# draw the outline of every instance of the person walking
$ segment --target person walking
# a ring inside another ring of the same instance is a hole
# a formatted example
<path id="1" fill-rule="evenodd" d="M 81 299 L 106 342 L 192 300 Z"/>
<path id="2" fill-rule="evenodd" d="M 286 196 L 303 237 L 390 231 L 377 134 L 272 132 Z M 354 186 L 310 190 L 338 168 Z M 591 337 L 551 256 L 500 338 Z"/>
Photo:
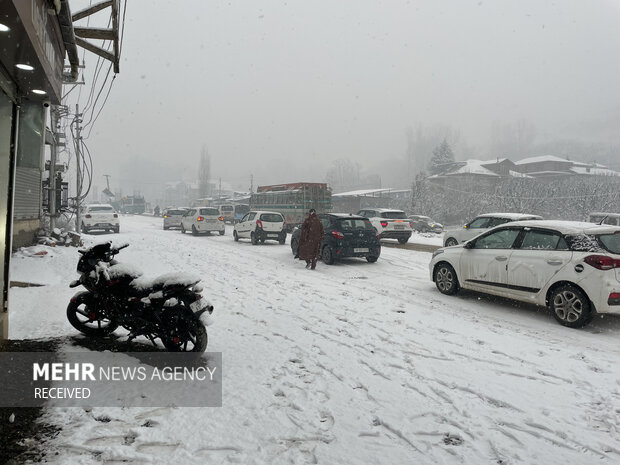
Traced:
<path id="1" fill-rule="evenodd" d="M 315 269 L 320 252 L 320 247 L 324 233 L 322 224 L 316 213 L 315 209 L 310 209 L 309 214 L 302 226 L 299 242 L 299 258 L 306 261 L 306 268 Z"/>

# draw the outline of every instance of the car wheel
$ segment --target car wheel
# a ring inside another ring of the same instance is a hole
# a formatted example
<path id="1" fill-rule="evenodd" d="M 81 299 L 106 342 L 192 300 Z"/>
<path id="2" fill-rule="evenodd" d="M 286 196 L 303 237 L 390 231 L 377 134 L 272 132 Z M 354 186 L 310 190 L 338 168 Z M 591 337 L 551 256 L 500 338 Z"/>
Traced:
<path id="1" fill-rule="evenodd" d="M 253 232 L 252 232 L 250 237 L 252 245 L 256 245 L 258 244 L 258 240 L 256 234 Z"/>
<path id="2" fill-rule="evenodd" d="M 168 230 L 170 228 L 166 226 L 163 226 L 164 231 L 165 230 Z"/>
<path id="3" fill-rule="evenodd" d="M 239 239 L 237 232 L 238 231 L 233 231 L 233 237 L 234 241 L 238 241 Z"/>
<path id="4" fill-rule="evenodd" d="M 452 266 L 446 263 L 442 263 L 438 265 L 435 271 L 435 281 L 437 289 L 442 293 L 446 295 L 453 295 L 458 291 L 459 287 L 458 279 L 455 271 Z"/>
<path id="5" fill-rule="evenodd" d="M 323 262 L 327 265 L 332 265 L 335 261 L 331 247 L 327 245 L 323 248 L 321 257 Z"/>
<path id="6" fill-rule="evenodd" d="M 120 226 L 114 229 L 114 233 L 118 233 L 116 234 L 120 233 Z"/>
<path id="7" fill-rule="evenodd" d="M 377 256 L 367 256 L 366 259 L 369 263 L 373 263 L 377 262 L 377 261 L 379 257 Z"/>
<path id="8" fill-rule="evenodd" d="M 556 320 L 562 325 L 573 328 L 579 328 L 588 324 L 591 320 L 593 316 L 592 308 L 589 299 L 580 289 L 573 285 L 567 284 L 558 287 L 551 292 L 549 299 L 549 306 L 553 313 Z"/>
<path id="9" fill-rule="evenodd" d="M 284 234 L 282 234 L 278 241 L 280 245 L 284 245 L 286 240 L 286 235 Z"/>
<path id="10" fill-rule="evenodd" d="M 291 241 L 291 247 L 292 253 L 296 256 L 298 255 L 299 243 L 297 238 L 292 238 Z"/>
<path id="11" fill-rule="evenodd" d="M 219 235 L 222 236 L 225 234 L 225 230 L 221 230 L 220 232 L 219 230 Z"/>
<path id="12" fill-rule="evenodd" d="M 198 236 L 199 233 L 195 226 L 196 225 L 192 225 L 192 235 L 197 236 Z"/>
<path id="13" fill-rule="evenodd" d="M 454 238 L 450 237 L 445 242 L 445 247 L 448 247 L 458 245 L 458 241 Z"/>
<path id="14" fill-rule="evenodd" d="M 402 238 L 398 238 L 398 242 L 401 244 L 406 244 L 408 242 L 409 238 L 410 237 L 400 237 Z"/>
<path id="15" fill-rule="evenodd" d="M 181 224 L 180 229 L 182 234 L 185 234 L 186 232 L 186 230 L 183 224 Z"/>

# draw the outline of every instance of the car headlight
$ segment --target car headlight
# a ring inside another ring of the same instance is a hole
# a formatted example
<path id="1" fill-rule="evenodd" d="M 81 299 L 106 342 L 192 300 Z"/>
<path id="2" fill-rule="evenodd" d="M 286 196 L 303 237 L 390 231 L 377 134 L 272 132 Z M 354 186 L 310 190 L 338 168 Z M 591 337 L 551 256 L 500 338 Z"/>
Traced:
<path id="1" fill-rule="evenodd" d="M 440 254 L 444 253 L 444 250 L 443 249 L 439 249 L 434 252 L 433 253 L 432 257 L 433 259 Z"/>

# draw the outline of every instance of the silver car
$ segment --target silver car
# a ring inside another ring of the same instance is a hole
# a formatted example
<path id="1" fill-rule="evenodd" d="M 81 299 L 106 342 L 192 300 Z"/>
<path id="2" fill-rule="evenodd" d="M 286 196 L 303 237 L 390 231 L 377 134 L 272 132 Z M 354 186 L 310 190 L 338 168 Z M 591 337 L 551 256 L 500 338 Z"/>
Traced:
<path id="1" fill-rule="evenodd" d="M 171 208 L 164 210 L 163 215 L 163 229 L 167 230 L 171 228 L 181 228 L 181 219 L 188 209 L 182 208 Z"/>

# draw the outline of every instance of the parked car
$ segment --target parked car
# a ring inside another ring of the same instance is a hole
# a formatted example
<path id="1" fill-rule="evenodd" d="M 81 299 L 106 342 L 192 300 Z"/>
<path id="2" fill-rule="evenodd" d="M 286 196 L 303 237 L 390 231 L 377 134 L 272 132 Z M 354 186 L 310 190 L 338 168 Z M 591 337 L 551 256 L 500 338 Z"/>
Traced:
<path id="1" fill-rule="evenodd" d="M 284 244 L 286 240 L 286 224 L 283 216 L 279 212 L 261 211 L 252 211 L 244 215 L 242 219 L 234 226 L 233 235 L 234 240 L 237 241 L 241 238 L 246 238 L 250 239 L 252 244 L 264 243 L 267 240 L 277 240 L 280 244 Z"/>
<path id="2" fill-rule="evenodd" d="M 112 231 L 116 233 L 120 233 L 120 226 L 119 217 L 112 205 L 106 204 L 92 204 L 87 206 L 83 209 L 82 226 L 81 228 L 83 233 L 87 233 L 93 230 L 97 230 Z"/>
<path id="3" fill-rule="evenodd" d="M 374 228 L 369 219 L 361 216 L 342 213 L 318 214 L 323 226 L 324 236 L 320 248 L 320 257 L 324 263 L 330 265 L 339 259 L 347 257 L 365 257 L 368 262 L 373 263 L 377 261 L 381 252 L 381 244 Z M 297 255 L 299 247 L 299 240 L 301 233 L 300 226 L 293 231 L 291 239 L 291 249 L 293 254 Z"/>
<path id="4" fill-rule="evenodd" d="M 620 226 L 620 213 L 592 212 L 588 218 L 588 222 L 595 223 L 600 223 L 610 225 L 615 225 Z"/>
<path id="5" fill-rule="evenodd" d="M 181 220 L 187 210 L 186 208 L 171 208 L 163 211 L 163 229 L 167 230 L 171 228 L 181 228 Z"/>
<path id="6" fill-rule="evenodd" d="M 549 307 L 560 324 L 573 328 L 585 326 L 596 312 L 620 314 L 620 227 L 576 222 L 539 220 L 512 222 L 495 228 L 461 245 L 440 249 L 434 253 L 430 265 L 430 275 L 440 292 L 449 295 L 455 294 L 460 288 L 473 290 Z"/>
<path id="7" fill-rule="evenodd" d="M 409 218 L 411 225 L 413 229 L 422 233 L 432 232 L 435 233 L 443 233 L 443 225 L 434 221 L 428 216 L 416 215 L 411 215 L 407 218 Z"/>
<path id="8" fill-rule="evenodd" d="M 380 239 L 385 238 L 390 238 L 397 239 L 399 243 L 403 244 L 408 241 L 412 234 L 412 226 L 404 211 L 400 210 L 378 208 L 359 210 L 358 215 L 369 219 L 376 232 Z"/>
<path id="9" fill-rule="evenodd" d="M 444 236 L 444 246 L 447 247 L 453 246 L 471 239 L 490 228 L 514 221 L 535 220 L 542 220 L 542 217 L 537 215 L 513 213 L 489 213 L 480 215 L 473 220 L 466 224 L 461 228 L 446 230 Z"/>
<path id="10" fill-rule="evenodd" d="M 187 210 L 181 220 L 181 232 L 184 233 L 189 230 L 194 235 L 198 235 L 202 233 L 218 232 L 221 236 L 225 234 L 225 226 L 223 218 L 217 208 L 213 207 L 201 207 L 199 208 L 191 208 Z"/>

